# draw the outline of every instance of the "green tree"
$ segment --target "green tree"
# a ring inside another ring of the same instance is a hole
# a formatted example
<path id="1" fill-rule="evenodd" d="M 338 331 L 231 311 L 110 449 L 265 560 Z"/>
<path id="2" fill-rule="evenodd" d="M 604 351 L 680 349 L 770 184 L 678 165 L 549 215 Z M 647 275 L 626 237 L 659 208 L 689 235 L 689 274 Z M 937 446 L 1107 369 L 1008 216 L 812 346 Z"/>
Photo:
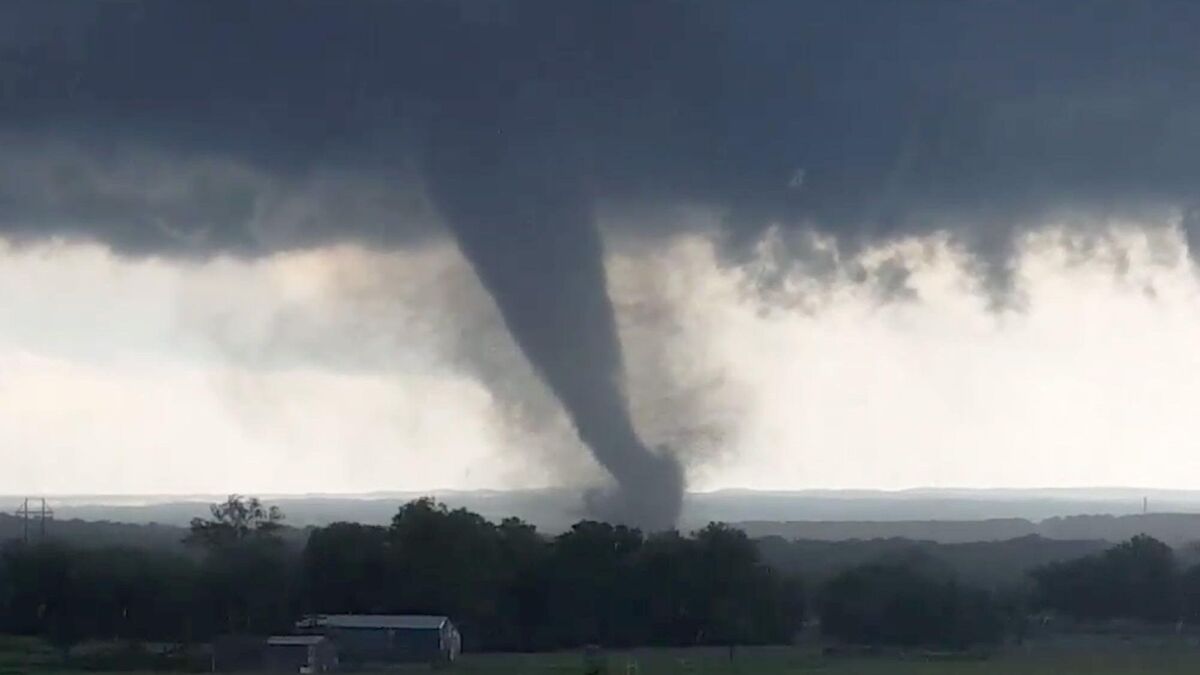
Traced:
<path id="1" fill-rule="evenodd" d="M 248 498 L 235 494 L 229 496 L 224 503 L 210 505 L 210 518 L 192 518 L 190 525 L 190 531 L 184 542 L 211 550 L 224 546 L 229 546 L 253 537 L 275 537 L 281 528 L 284 517 L 282 511 L 275 506 L 265 507 L 258 498 Z"/>
<path id="2" fill-rule="evenodd" d="M 1035 587 L 1035 604 L 1041 608 L 1059 611 L 1078 619 L 1099 620 L 1117 618 L 1129 618 L 1155 622 L 1174 621 L 1184 611 L 1178 591 L 1180 582 L 1172 549 L 1165 544 L 1146 535 L 1138 535 L 1099 554 L 1043 566 L 1031 572 Z"/>
<path id="3" fill-rule="evenodd" d="M 258 499 L 231 495 L 224 503 L 212 505 L 210 519 L 193 519 L 186 543 L 200 549 L 203 555 L 198 582 L 213 622 L 227 632 L 263 633 L 287 628 L 291 612 L 291 581 L 294 571 L 279 535 L 285 515 L 276 507 L 265 508 Z"/>
<path id="4" fill-rule="evenodd" d="M 731 646 L 746 643 L 790 641 L 803 619 L 802 591 L 798 581 L 786 578 L 761 562 L 757 547 L 742 530 L 720 523 L 712 523 L 695 534 L 694 552 L 690 564 L 696 569 L 695 602 L 702 618 L 702 637 L 704 642 Z"/>
<path id="5" fill-rule="evenodd" d="M 389 583 L 388 528 L 351 523 L 334 523 L 326 527 L 314 530 L 310 535 L 302 555 L 302 568 L 306 607 L 315 613 L 380 613 L 388 609 L 381 590 Z"/>
<path id="6" fill-rule="evenodd" d="M 528 651 L 548 647 L 550 638 L 545 628 L 549 619 L 545 570 L 550 551 L 548 543 L 537 531 L 535 527 L 517 518 L 506 518 L 496 528 L 498 552 L 496 560 L 495 579 L 498 594 L 494 625 L 488 632 L 487 641 L 498 647 Z"/>
<path id="7" fill-rule="evenodd" d="M 1200 622 L 1200 563 L 1188 568 L 1180 574 L 1178 582 L 1180 611 L 1181 618 L 1192 623 Z"/>
<path id="8" fill-rule="evenodd" d="M 823 589 L 818 602 L 822 629 L 825 634 L 846 642 L 871 645 L 932 646 L 963 648 L 976 643 L 997 642 L 1003 635 L 1003 616 L 988 592 L 961 586 L 953 578 L 937 577 L 932 571 L 901 563 L 882 563 L 857 566 L 837 574 Z"/>
<path id="9" fill-rule="evenodd" d="M 635 578 L 641 586 L 640 594 L 647 598 L 642 610 L 632 618 L 641 623 L 640 630 L 647 640 L 674 646 L 693 645 L 703 633 L 705 621 L 705 603 L 698 595 L 699 582 L 695 563 L 697 559 L 695 540 L 673 531 L 653 535 L 647 539 L 638 554 L 636 563 L 637 571 Z"/>
<path id="10" fill-rule="evenodd" d="M 477 640 L 486 634 L 496 615 L 499 552 L 497 528 L 481 516 L 464 509 L 451 510 L 429 497 L 405 504 L 398 510 L 389 529 L 389 557 L 388 598 L 391 611 L 450 615 L 457 619 L 466 640 Z"/>
<path id="11" fill-rule="evenodd" d="M 594 521 L 581 521 L 554 540 L 547 578 L 550 607 L 549 616 L 554 617 L 552 629 L 557 643 L 563 647 L 594 643 L 610 646 L 624 646 L 637 642 L 636 625 L 630 618 L 630 608 L 640 607 L 634 564 L 635 558 L 643 543 L 642 533 L 636 529 Z"/>

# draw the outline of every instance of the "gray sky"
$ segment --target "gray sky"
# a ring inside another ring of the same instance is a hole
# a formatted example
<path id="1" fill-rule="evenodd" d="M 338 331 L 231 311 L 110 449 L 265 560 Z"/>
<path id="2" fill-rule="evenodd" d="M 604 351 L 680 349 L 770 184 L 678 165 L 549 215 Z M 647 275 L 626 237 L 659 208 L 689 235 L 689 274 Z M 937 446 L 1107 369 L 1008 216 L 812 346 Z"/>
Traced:
<path id="1" fill-rule="evenodd" d="M 118 258 L 97 245 L 60 243 L 0 249 L 0 294 L 15 301 L 0 306 L 0 447 L 8 470 L 0 481 L 1 492 L 280 492 L 533 486 L 600 478 L 557 411 L 551 421 L 516 416 L 444 338 L 466 324 L 493 334 L 500 366 L 520 368 L 521 362 L 452 245 L 385 255 L 351 247 L 321 249 L 251 261 L 215 260 L 203 263 Z M 665 385 L 656 377 L 631 379 L 635 416 L 650 442 L 671 438 L 691 446 L 693 489 L 835 487 L 1121 485 L 1190 487 L 1198 461 L 1192 447 L 1192 408 L 1200 381 L 1200 289 L 1186 260 L 1162 255 L 1179 233 L 1159 230 L 1157 244 L 1136 228 L 1114 236 L 1128 248 L 1128 269 L 1120 277 L 1103 251 L 1080 263 L 1061 249 L 1039 249 L 1020 265 L 1025 310 L 993 314 L 945 250 L 910 279 L 921 299 L 882 304 L 872 288 L 838 282 L 814 295 L 811 308 L 765 311 L 757 296 L 746 294 L 742 272 L 720 268 L 709 241 L 685 236 L 660 249 L 613 253 L 608 262 L 632 370 L 674 374 Z M 379 276 L 387 289 L 442 287 L 445 292 L 375 296 Z M 527 372 L 504 380 L 519 393 L 537 384 Z M 926 257 L 925 242 L 912 241 L 899 254 Z M 389 312 L 377 321 L 366 307 L 386 301 Z M 672 363 L 655 363 L 667 351 Z"/>
<path id="2" fill-rule="evenodd" d="M 641 2 L 637 0 L 376 2 L 265 0 L 253 3 L 14 1 L 0 5 L 0 448 L 12 456 L 3 491 L 338 491 L 596 482 L 605 470 L 620 482 L 623 502 L 648 498 L 621 516 L 649 524 L 673 521 L 681 465 L 695 488 L 957 485 L 1186 485 L 1196 299 L 1200 117 L 1200 4 L 1106 0 Z"/>

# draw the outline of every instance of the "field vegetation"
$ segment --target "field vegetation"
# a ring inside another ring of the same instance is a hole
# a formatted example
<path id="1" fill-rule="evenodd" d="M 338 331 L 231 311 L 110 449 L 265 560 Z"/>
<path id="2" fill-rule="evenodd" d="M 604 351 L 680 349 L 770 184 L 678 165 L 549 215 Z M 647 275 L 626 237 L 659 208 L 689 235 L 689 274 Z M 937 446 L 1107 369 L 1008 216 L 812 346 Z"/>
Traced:
<path id="1" fill-rule="evenodd" d="M 645 534 L 635 529 L 584 520 L 553 538 L 514 518 L 497 522 L 423 498 L 401 507 L 388 528 L 343 522 L 312 530 L 299 547 L 281 537 L 283 514 L 252 499 L 232 497 L 192 524 L 185 553 L 121 547 L 82 548 L 54 541 L 12 542 L 0 550 L 0 634 L 0 673 L 207 671 L 206 642 L 225 634 L 264 635 L 291 632 L 296 618 L 308 613 L 446 614 L 454 619 L 464 636 L 465 656 L 443 673 L 566 673 L 624 675 L 683 673 L 1143 673 L 1200 672 L 1200 567 L 1183 564 L 1170 547 L 1145 535 L 1085 556 L 1041 564 L 1013 583 L 989 586 L 964 579 L 941 561 L 922 555 L 889 555 L 828 570 L 816 582 L 772 563 L 760 544 L 736 528 L 715 523 L 692 533 Z M 597 644 L 604 659 L 583 660 L 582 649 Z"/>

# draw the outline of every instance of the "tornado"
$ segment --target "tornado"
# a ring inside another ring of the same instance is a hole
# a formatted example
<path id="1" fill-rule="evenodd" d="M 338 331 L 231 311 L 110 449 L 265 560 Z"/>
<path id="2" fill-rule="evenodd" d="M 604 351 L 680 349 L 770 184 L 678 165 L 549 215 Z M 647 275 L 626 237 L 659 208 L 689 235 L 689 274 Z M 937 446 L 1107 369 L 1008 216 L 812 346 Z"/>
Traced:
<path id="1" fill-rule="evenodd" d="M 425 160 L 428 189 L 462 251 L 498 307 L 509 332 L 534 369 L 564 407 L 580 439 L 615 481 L 615 490 L 589 494 L 584 503 L 593 516 L 654 531 L 672 528 L 679 517 L 684 487 L 683 472 L 675 457 L 666 451 L 652 452 L 634 430 L 624 389 L 623 357 L 607 283 L 602 240 L 594 219 L 593 207 L 576 162 L 554 143 L 541 138 L 506 133 L 490 123 L 475 121 L 467 125 L 444 121 L 430 144 Z"/>

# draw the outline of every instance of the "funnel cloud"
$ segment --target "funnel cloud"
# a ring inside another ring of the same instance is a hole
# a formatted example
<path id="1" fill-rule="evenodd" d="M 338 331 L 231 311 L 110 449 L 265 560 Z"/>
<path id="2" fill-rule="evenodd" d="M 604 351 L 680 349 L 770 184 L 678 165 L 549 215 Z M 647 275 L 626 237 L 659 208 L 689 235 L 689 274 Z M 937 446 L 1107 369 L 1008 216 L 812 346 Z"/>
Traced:
<path id="1" fill-rule="evenodd" d="M 680 514 L 683 492 L 683 472 L 673 455 L 649 451 L 633 427 L 623 386 L 623 362 L 612 304 L 608 294 L 602 244 L 594 220 L 591 202 L 571 162 L 538 146 L 535 140 L 516 140 L 489 131 L 496 126 L 480 122 L 465 124 L 443 121 L 428 150 L 426 180 L 461 249 L 500 308 L 505 323 L 520 348 L 565 407 L 581 439 L 618 484 L 615 493 L 592 495 L 588 504 L 595 513 L 606 518 L 656 529 L 672 528 Z"/>

